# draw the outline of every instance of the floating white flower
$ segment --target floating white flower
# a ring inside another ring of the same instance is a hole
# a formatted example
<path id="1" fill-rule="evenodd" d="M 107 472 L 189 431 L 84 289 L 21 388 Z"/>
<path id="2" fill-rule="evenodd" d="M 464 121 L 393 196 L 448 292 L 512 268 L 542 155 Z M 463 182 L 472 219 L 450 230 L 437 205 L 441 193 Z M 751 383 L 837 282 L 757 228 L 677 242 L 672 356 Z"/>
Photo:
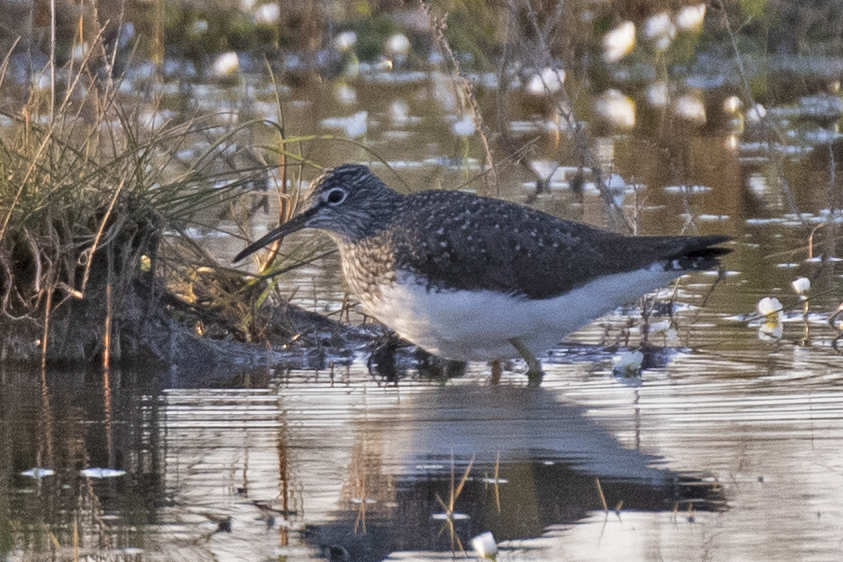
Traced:
<path id="1" fill-rule="evenodd" d="M 360 111 L 348 118 L 345 122 L 345 133 L 350 138 L 356 138 L 366 135 L 368 128 L 368 111 Z"/>
<path id="2" fill-rule="evenodd" d="M 338 83 L 334 88 L 334 95 L 338 102 L 343 105 L 351 105 L 357 103 L 357 93 L 354 88 L 346 84 Z"/>
<path id="3" fill-rule="evenodd" d="M 75 61 L 81 61 L 87 57 L 90 50 L 90 45 L 87 42 L 83 43 L 74 45 L 72 52 L 72 59 Z"/>
<path id="4" fill-rule="evenodd" d="M 269 3 L 258 6 L 254 13 L 255 22 L 261 25 L 274 25 L 280 21 L 280 6 L 274 2 L 273 3 Z"/>
<path id="5" fill-rule="evenodd" d="M 766 341 L 773 341 L 782 339 L 783 334 L 783 325 L 781 321 L 775 322 L 766 322 L 759 327 L 758 334 L 759 339 Z"/>
<path id="6" fill-rule="evenodd" d="M 527 90 L 530 94 L 537 95 L 544 95 L 546 92 L 551 94 L 557 92 L 561 89 L 565 79 L 565 71 L 562 69 L 547 67 L 539 73 L 532 76 L 527 85 Z"/>
<path id="7" fill-rule="evenodd" d="M 614 89 L 610 89 L 604 93 L 595 100 L 595 111 L 604 119 L 616 127 L 626 129 L 630 129 L 634 127 L 636 120 L 636 109 L 634 101 L 619 91 Z"/>
<path id="8" fill-rule="evenodd" d="M 763 297 L 757 304 L 757 312 L 764 317 L 770 322 L 776 322 L 780 321 L 783 309 L 782 305 L 778 299 L 774 297 Z"/>
<path id="9" fill-rule="evenodd" d="M 723 109 L 725 113 L 732 115 L 738 112 L 742 106 L 742 102 L 738 96 L 733 95 L 726 98 L 723 102 Z"/>
<path id="10" fill-rule="evenodd" d="M 643 27 L 643 33 L 646 38 L 654 43 L 656 50 L 663 51 L 669 47 L 676 35 L 676 28 L 667 12 L 661 12 L 645 20 Z"/>
<path id="11" fill-rule="evenodd" d="M 603 39 L 603 56 L 605 61 L 610 63 L 619 61 L 632 51 L 635 45 L 635 24 L 629 21 L 626 21 L 607 33 Z"/>
<path id="12" fill-rule="evenodd" d="M 214 61 L 212 69 L 214 76 L 218 77 L 225 77 L 230 76 L 238 72 L 240 63 L 238 54 L 232 50 L 219 55 Z"/>
<path id="13" fill-rule="evenodd" d="M 459 137 L 468 137 L 474 134 L 476 130 L 476 125 L 471 115 L 464 114 L 461 119 L 455 122 L 452 126 L 452 130 L 455 135 Z"/>
<path id="14" fill-rule="evenodd" d="M 471 539 L 471 543 L 472 547 L 480 558 L 494 560 L 498 551 L 498 548 L 493 535 L 491 532 L 485 532 Z"/>
<path id="15" fill-rule="evenodd" d="M 673 110 L 676 116 L 699 125 L 705 124 L 706 120 L 706 112 L 704 104 L 702 100 L 699 96 L 689 94 L 682 96 L 675 100 L 673 106 Z"/>
<path id="16" fill-rule="evenodd" d="M 677 14 L 675 19 L 676 25 L 681 31 L 695 31 L 701 28 L 703 23 L 706 11 L 706 4 L 702 3 L 697 5 L 683 7 Z"/>
<path id="17" fill-rule="evenodd" d="M 390 116 L 391 120 L 394 125 L 405 125 L 411 121 L 410 114 L 410 107 L 404 100 L 398 99 L 392 102 L 390 106 Z"/>
<path id="18" fill-rule="evenodd" d="M 398 33 L 389 37 L 386 42 L 385 49 L 387 54 L 391 56 L 406 56 L 409 51 L 411 45 L 409 39 L 404 34 Z"/>
<path id="19" fill-rule="evenodd" d="M 633 377 L 640 375 L 644 356 L 642 352 L 638 351 L 626 351 L 612 357 L 613 367 L 613 373 L 620 376 Z"/>
<path id="20" fill-rule="evenodd" d="M 752 123 L 758 123 L 762 121 L 766 115 L 767 112 L 763 105 L 759 104 L 756 104 L 748 110 L 746 114 L 746 118 L 747 122 Z"/>
<path id="21" fill-rule="evenodd" d="M 335 49 L 340 52 L 345 52 L 353 48 L 357 41 L 357 34 L 353 31 L 344 31 L 336 36 L 333 43 Z"/>
<path id="22" fill-rule="evenodd" d="M 654 107 L 666 107 L 669 99 L 669 85 L 667 81 L 658 81 L 652 83 L 647 87 L 646 96 L 649 104 Z"/>
<path id="23" fill-rule="evenodd" d="M 799 277 L 791 283 L 793 289 L 803 300 L 807 298 L 807 294 L 811 288 L 811 282 L 809 278 L 803 277 Z"/>

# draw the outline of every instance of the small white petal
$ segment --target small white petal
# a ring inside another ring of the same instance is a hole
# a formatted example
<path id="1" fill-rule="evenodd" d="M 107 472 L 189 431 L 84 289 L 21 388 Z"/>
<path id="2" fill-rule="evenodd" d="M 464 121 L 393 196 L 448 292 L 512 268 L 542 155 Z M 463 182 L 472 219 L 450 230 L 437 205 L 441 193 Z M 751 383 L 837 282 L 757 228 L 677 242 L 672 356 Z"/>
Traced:
<path id="1" fill-rule="evenodd" d="M 551 94 L 557 92 L 561 89 L 565 79 L 565 70 L 547 67 L 538 74 L 532 76 L 527 85 L 527 90 L 530 94 L 537 95 L 545 95 L 547 92 Z"/>
<path id="2" fill-rule="evenodd" d="M 336 36 L 333 43 L 335 49 L 340 52 L 345 52 L 353 48 L 357 41 L 357 34 L 353 31 L 345 31 Z"/>
<path id="3" fill-rule="evenodd" d="M 607 33 L 603 39 L 603 52 L 604 60 L 609 63 L 618 61 L 625 57 L 635 47 L 635 25 L 630 21 L 626 21 Z"/>
<path id="4" fill-rule="evenodd" d="M 402 34 L 398 33 L 388 37 L 386 44 L 386 52 L 391 56 L 398 56 L 405 55 L 409 52 L 411 44 L 408 38 Z"/>
<path id="5" fill-rule="evenodd" d="M 783 309 L 782 305 L 778 299 L 774 297 L 763 297 L 757 304 L 757 309 L 758 313 L 764 316 L 768 316 L 781 314 Z"/>
<path id="6" fill-rule="evenodd" d="M 663 51 L 667 49 L 676 35 L 676 29 L 667 12 L 662 12 L 647 19 L 643 25 L 643 33 L 646 38 L 653 42 L 658 51 Z"/>
<path id="7" fill-rule="evenodd" d="M 742 106 L 742 102 L 738 96 L 733 95 L 726 98 L 723 103 L 723 107 L 724 111 L 728 114 L 735 114 Z"/>
<path id="8" fill-rule="evenodd" d="M 793 281 L 791 285 L 794 291 L 799 294 L 804 294 L 811 290 L 811 282 L 809 278 L 803 277 L 799 277 Z"/>
<path id="9" fill-rule="evenodd" d="M 686 6 L 679 10 L 675 19 L 677 27 L 683 31 L 695 31 L 702 27 L 706 11 L 706 5 L 705 3 L 692 6 Z"/>
<path id="10" fill-rule="evenodd" d="M 767 112 L 763 105 L 759 104 L 756 104 L 748 110 L 746 116 L 747 121 L 751 123 L 757 123 L 761 121 L 765 117 Z"/>
<path id="11" fill-rule="evenodd" d="M 257 24 L 264 25 L 272 25 L 278 23 L 280 20 L 280 8 L 278 4 L 273 2 L 273 3 L 262 4 L 255 10 L 254 17 Z"/>
<path id="12" fill-rule="evenodd" d="M 493 535 L 491 532 L 485 532 L 471 539 L 471 545 L 479 557 L 484 558 L 491 558 L 499 551 Z"/>
<path id="13" fill-rule="evenodd" d="M 618 375 L 627 376 L 636 376 L 640 374 L 643 361 L 643 354 L 639 351 L 628 351 L 618 354 L 612 358 L 613 364 L 613 372 Z"/>
<path id="14" fill-rule="evenodd" d="M 595 100 L 595 112 L 611 124 L 619 128 L 626 129 L 630 129 L 634 127 L 636 120 L 636 109 L 634 101 L 619 91 L 614 89 L 609 89 Z"/>
<path id="15" fill-rule="evenodd" d="M 667 107 L 669 96 L 669 86 L 667 81 L 657 81 L 648 86 L 646 94 L 647 100 L 650 105 L 656 107 Z"/>
<path id="16" fill-rule="evenodd" d="M 214 61 L 212 70 L 214 75 L 217 77 L 224 77 L 232 75 L 239 71 L 239 57 L 237 53 L 233 51 L 229 51 L 221 54 Z"/>
<path id="17" fill-rule="evenodd" d="M 473 135 L 476 130 L 476 126 L 472 117 L 466 114 L 458 121 L 452 125 L 452 130 L 456 136 L 463 137 L 467 137 Z"/>
<path id="18" fill-rule="evenodd" d="M 676 115 L 681 118 L 694 123 L 702 125 L 706 122 L 706 113 L 704 104 L 701 98 L 695 95 L 684 95 L 675 100 L 673 106 L 673 110 Z"/>
<path id="19" fill-rule="evenodd" d="M 368 114 L 367 110 L 356 113 L 347 119 L 345 123 L 345 129 L 346 135 L 350 138 L 357 138 L 365 135 L 368 130 L 368 122 L 367 124 Z"/>

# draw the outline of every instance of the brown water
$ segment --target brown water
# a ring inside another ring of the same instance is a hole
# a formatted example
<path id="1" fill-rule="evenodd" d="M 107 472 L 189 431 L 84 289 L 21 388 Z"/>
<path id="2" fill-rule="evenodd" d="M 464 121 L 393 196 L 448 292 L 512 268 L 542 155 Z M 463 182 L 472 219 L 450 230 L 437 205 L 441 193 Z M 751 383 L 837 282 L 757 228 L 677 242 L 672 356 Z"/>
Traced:
<path id="1" fill-rule="evenodd" d="M 725 275 L 697 274 L 681 280 L 673 316 L 655 315 L 640 377 L 614 376 L 611 358 L 642 341 L 641 314 L 636 305 L 620 310 L 573 335 L 543 360 L 547 375 L 540 389 L 528 389 L 517 362 L 498 386 L 490 385 L 490 367 L 473 363 L 464 377 L 444 382 L 421 381 L 413 371 L 395 387 L 369 376 L 364 349 L 349 363 L 337 358 L 329 371 L 291 370 L 282 365 L 263 373 L 231 373 L 230 378 L 184 380 L 178 374 L 127 370 L 27 373 L 0 366 L 0 549 L 8 560 L 74 559 L 191 560 L 320 560 L 347 550 L 351 560 L 425 560 L 463 558 L 471 537 L 490 530 L 501 545 L 498 560 L 835 560 L 843 550 L 843 365 L 829 320 L 840 302 L 841 268 L 832 260 L 808 259 L 808 233 L 817 225 L 814 254 L 833 258 L 839 187 L 822 159 L 797 161 L 798 148 L 762 149 L 750 129 L 741 131 L 721 109 L 733 86 L 700 90 L 709 117 L 703 127 L 648 105 L 640 87 L 635 130 L 623 133 L 585 112 L 601 161 L 640 189 L 619 193 L 624 209 L 638 220 L 643 234 L 724 233 L 734 237 L 734 252 L 724 259 Z M 360 140 L 391 164 L 410 189 L 461 185 L 476 175 L 483 155 L 478 137 L 458 138 L 450 131 L 457 114 L 444 75 L 394 73 L 350 80 L 357 102 L 338 102 L 336 82 L 284 93 L 288 133 L 331 131 L 345 122 L 327 120 L 367 111 L 368 132 Z M 565 131 L 547 131 L 551 119 L 542 103 L 526 98 L 513 103 L 522 139 L 535 139 L 531 163 L 549 176 L 548 162 L 572 163 L 573 146 Z M 282 283 L 299 304 L 321 311 L 338 309 L 343 301 L 342 280 L 333 257 L 287 275 Z M 577 197 L 559 174 L 533 204 L 560 216 L 603 225 L 605 206 L 589 186 Z M 396 187 L 395 176 L 357 145 L 326 141 L 308 146 L 306 156 L 325 165 L 362 160 Z M 268 87 L 256 78 L 251 88 L 210 86 L 202 91 L 204 104 L 242 98 L 241 119 L 267 111 Z M 502 167 L 498 181 L 500 195 L 523 203 L 535 189 L 535 177 L 513 164 Z M 753 315 L 758 299 L 773 294 L 787 307 L 781 325 L 767 327 Z M 205 237 L 202 244 L 225 261 L 244 244 L 229 235 Z M 789 284 L 800 275 L 813 279 L 807 312 Z M 820 126 L 805 120 L 788 122 L 792 147 Z M 255 237 L 274 221 L 272 212 L 255 220 Z M 37 478 L 23 473 L 37 466 L 52 471 Z M 92 467 L 118 470 L 110 475 L 79 472 Z M 466 186 L 481 192 L 498 191 L 476 181 Z M 292 247 L 312 234 L 284 242 Z"/>

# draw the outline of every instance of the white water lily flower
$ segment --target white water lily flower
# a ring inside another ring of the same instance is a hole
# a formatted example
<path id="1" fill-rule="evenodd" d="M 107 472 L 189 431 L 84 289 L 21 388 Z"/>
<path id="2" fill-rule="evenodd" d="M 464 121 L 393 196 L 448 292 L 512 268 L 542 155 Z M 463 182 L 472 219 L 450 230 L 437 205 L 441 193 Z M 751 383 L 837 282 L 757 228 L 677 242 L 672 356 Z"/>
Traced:
<path id="1" fill-rule="evenodd" d="M 471 544 L 477 555 L 481 558 L 494 560 L 498 550 L 498 548 L 493 535 L 491 532 L 485 532 L 471 539 Z"/>
<path id="2" fill-rule="evenodd" d="M 345 133 L 350 138 L 357 138 L 365 135 L 368 130 L 368 111 L 360 111 L 349 117 L 345 123 Z"/>
<path id="3" fill-rule="evenodd" d="M 238 54 L 232 50 L 221 54 L 216 58 L 213 64 L 213 74 L 217 77 L 223 77 L 230 76 L 237 72 L 238 72 L 240 63 Z"/>
<path id="4" fill-rule="evenodd" d="M 646 38 L 654 43 L 656 50 L 663 51 L 669 47 L 676 34 L 676 28 L 667 12 L 662 12 L 647 19 L 643 25 L 643 33 Z"/>
<path id="5" fill-rule="evenodd" d="M 409 40 L 404 34 L 398 33 L 388 37 L 385 45 L 385 49 L 388 55 L 393 56 L 405 56 L 409 52 L 411 45 Z"/>
<path id="6" fill-rule="evenodd" d="M 706 4 L 702 3 L 697 5 L 683 7 L 677 14 L 675 19 L 676 25 L 681 31 L 695 31 L 702 27 L 706 11 Z"/>
<path id="7" fill-rule="evenodd" d="M 704 103 L 699 95 L 686 94 L 676 99 L 673 104 L 672 108 L 676 116 L 688 121 L 701 125 L 706 124 L 706 112 Z"/>
<path id="8" fill-rule="evenodd" d="M 596 99 L 594 103 L 595 112 L 602 118 L 616 127 L 623 129 L 632 129 L 636 121 L 636 109 L 635 102 L 618 90 L 613 89 L 609 89 Z"/>
<path id="9" fill-rule="evenodd" d="M 760 315 L 767 317 L 768 321 L 776 322 L 780 320 L 782 314 L 783 306 L 777 298 L 773 297 L 763 297 L 757 304 L 757 310 Z"/>
<path id="10" fill-rule="evenodd" d="M 268 3 L 258 6 L 254 13 L 255 21 L 259 24 L 268 26 L 276 24 L 280 21 L 280 6 L 276 3 Z"/>
<path id="11" fill-rule="evenodd" d="M 538 74 L 533 75 L 527 83 L 527 91 L 533 95 L 545 95 L 546 92 L 552 94 L 559 91 L 564 83 L 565 79 L 565 73 L 564 69 L 559 69 L 550 67 L 546 67 Z"/>
<path id="12" fill-rule="evenodd" d="M 635 45 L 635 24 L 630 21 L 626 21 L 607 33 L 603 39 L 603 56 L 605 61 L 610 63 L 619 61 L 632 51 Z"/>
<path id="13" fill-rule="evenodd" d="M 726 98 L 723 102 L 723 109 L 725 113 L 732 115 L 738 112 L 742 106 L 742 102 L 738 96 L 733 95 Z"/>
<path id="14" fill-rule="evenodd" d="M 748 110 L 746 114 L 746 120 L 751 123 L 758 123 L 762 121 L 766 115 L 767 112 L 763 105 L 759 104 L 756 104 Z"/>
<path id="15" fill-rule="evenodd" d="M 617 375 L 628 377 L 634 377 L 640 375 L 644 356 L 642 352 L 638 351 L 627 351 L 614 356 L 612 359 L 613 365 L 613 373 Z"/>
<path id="16" fill-rule="evenodd" d="M 336 36 L 333 43 L 335 49 L 340 52 L 346 52 L 353 48 L 357 41 L 357 34 L 353 31 L 344 31 Z"/>
<path id="17" fill-rule="evenodd" d="M 452 130 L 455 135 L 459 137 L 468 137 L 474 134 L 476 130 L 476 125 L 472 116 L 465 114 L 461 119 L 455 122 L 452 126 Z"/>
<path id="18" fill-rule="evenodd" d="M 783 325 L 781 321 L 775 322 L 767 322 L 759 327 L 758 336 L 762 341 L 775 341 L 780 340 L 783 336 Z"/>
<path id="19" fill-rule="evenodd" d="M 811 282 L 809 278 L 803 277 L 799 277 L 792 282 L 791 285 L 793 289 L 796 293 L 800 295 L 804 295 L 810 291 L 811 287 Z"/>

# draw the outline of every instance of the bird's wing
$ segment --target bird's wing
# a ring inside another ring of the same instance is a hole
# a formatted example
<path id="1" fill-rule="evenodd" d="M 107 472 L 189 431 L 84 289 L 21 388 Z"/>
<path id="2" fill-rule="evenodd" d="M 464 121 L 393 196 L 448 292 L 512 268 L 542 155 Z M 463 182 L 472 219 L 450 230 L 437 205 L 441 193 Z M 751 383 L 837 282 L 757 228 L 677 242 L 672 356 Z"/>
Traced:
<path id="1" fill-rule="evenodd" d="M 496 199 L 481 198 L 467 194 L 429 191 L 407 197 L 401 213 L 401 224 L 392 229 L 397 265 L 437 281 L 431 284 L 434 289 L 492 290 L 539 299 L 560 295 L 601 275 L 639 269 L 659 260 L 673 259 L 723 241 L 724 237 L 626 237 L 579 223 L 563 220 L 534 209 Z"/>

